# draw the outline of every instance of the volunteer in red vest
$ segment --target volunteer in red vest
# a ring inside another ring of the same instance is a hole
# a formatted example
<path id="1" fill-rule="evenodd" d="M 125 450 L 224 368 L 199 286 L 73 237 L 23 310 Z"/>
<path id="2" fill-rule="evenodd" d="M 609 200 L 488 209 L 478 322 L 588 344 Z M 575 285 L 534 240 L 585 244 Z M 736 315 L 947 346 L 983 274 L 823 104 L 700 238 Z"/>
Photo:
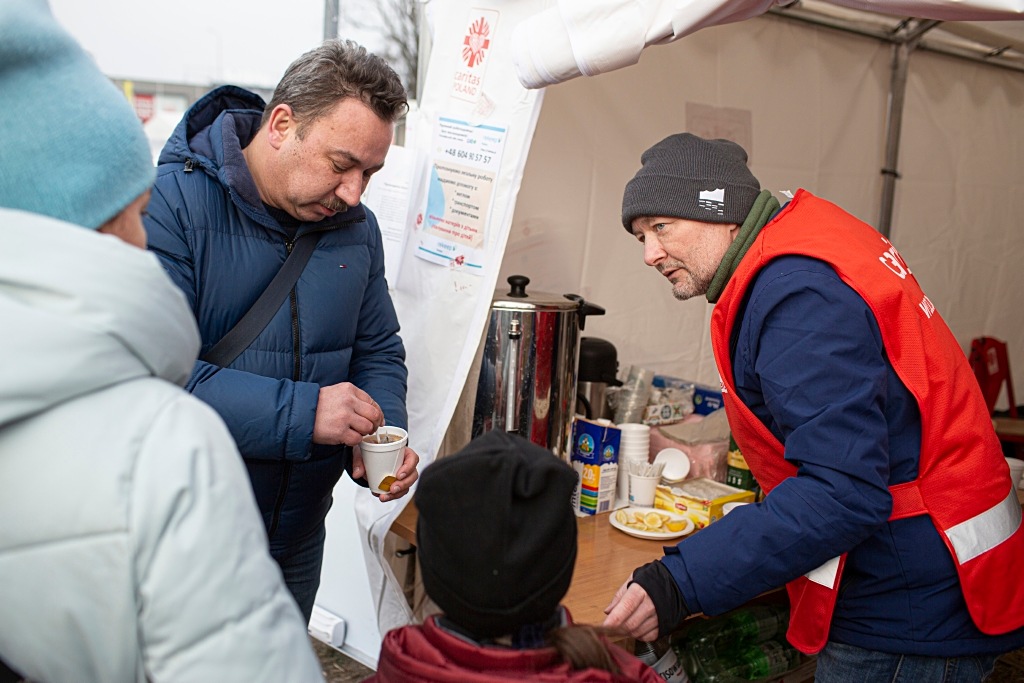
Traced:
<path id="1" fill-rule="evenodd" d="M 643 641 L 674 630 L 689 613 L 722 614 L 768 590 L 787 585 L 792 610 L 787 639 L 804 653 L 818 653 L 817 681 L 980 681 L 991 671 L 997 655 L 1024 646 L 1024 539 L 1019 503 L 979 389 L 958 343 L 894 246 L 871 226 L 802 189 L 783 208 L 749 171 L 745 150 L 729 140 L 707 140 L 685 133 L 669 136 L 642 154 L 640 170 L 624 189 L 622 224 L 642 245 L 644 261 L 668 279 L 678 300 L 704 295 L 713 306 L 711 336 L 730 427 L 766 496 L 665 550 L 665 556 L 635 570 L 611 600 L 605 626 L 622 626 Z"/>

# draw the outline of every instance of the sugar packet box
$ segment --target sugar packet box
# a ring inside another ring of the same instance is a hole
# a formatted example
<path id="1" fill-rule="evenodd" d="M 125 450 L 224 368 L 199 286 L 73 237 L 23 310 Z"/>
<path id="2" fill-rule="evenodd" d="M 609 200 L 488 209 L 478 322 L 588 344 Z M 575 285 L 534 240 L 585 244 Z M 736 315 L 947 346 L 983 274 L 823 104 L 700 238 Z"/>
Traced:
<path id="1" fill-rule="evenodd" d="M 573 422 L 572 435 L 572 449 L 570 463 L 577 475 L 577 482 L 572 502 L 574 512 L 580 517 L 610 511 L 615 501 L 620 437 L 620 430 L 610 425 L 577 417 Z"/>

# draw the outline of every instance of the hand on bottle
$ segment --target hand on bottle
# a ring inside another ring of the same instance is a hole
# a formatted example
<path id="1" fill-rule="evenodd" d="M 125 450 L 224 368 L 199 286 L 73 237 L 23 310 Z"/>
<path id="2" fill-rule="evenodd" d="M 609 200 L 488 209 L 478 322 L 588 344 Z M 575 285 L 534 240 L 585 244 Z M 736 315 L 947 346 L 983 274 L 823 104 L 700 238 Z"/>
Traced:
<path id="1" fill-rule="evenodd" d="M 419 477 L 417 467 L 419 460 L 419 456 L 413 449 L 406 447 L 404 452 L 403 461 L 396 476 L 396 481 L 391 484 L 389 493 L 381 494 L 370 491 L 379 498 L 382 503 L 398 499 L 406 495 L 411 487 Z M 352 479 L 362 478 L 365 474 L 365 468 L 360 450 L 357 446 L 353 451 L 353 458 Z"/>
<path id="2" fill-rule="evenodd" d="M 654 603 L 644 589 L 637 583 L 630 584 L 632 576 L 618 589 L 609 606 L 604 609 L 607 616 L 602 625 L 611 628 L 618 628 L 625 631 L 635 639 L 643 641 L 655 641 L 659 636 L 658 617 Z"/>
<path id="3" fill-rule="evenodd" d="M 317 444 L 357 446 L 364 435 L 371 434 L 384 424 L 384 415 L 379 405 L 363 390 L 348 382 L 320 387 L 313 432 L 313 442 Z"/>

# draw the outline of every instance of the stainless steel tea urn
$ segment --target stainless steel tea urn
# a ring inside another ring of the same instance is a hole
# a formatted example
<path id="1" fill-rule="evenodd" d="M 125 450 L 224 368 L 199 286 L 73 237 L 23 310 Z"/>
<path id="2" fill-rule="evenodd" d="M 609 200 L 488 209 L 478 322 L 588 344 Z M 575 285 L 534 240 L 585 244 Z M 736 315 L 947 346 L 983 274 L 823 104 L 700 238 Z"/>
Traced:
<path id="1" fill-rule="evenodd" d="M 520 275 L 508 276 L 509 290 L 496 292 L 492 305 L 483 351 L 472 426 L 473 438 L 492 429 L 501 429 L 521 435 L 567 461 L 571 452 L 571 427 L 576 405 L 577 365 L 580 335 L 588 315 L 602 315 L 606 311 L 574 294 L 557 295 L 526 290 L 530 278 Z"/>

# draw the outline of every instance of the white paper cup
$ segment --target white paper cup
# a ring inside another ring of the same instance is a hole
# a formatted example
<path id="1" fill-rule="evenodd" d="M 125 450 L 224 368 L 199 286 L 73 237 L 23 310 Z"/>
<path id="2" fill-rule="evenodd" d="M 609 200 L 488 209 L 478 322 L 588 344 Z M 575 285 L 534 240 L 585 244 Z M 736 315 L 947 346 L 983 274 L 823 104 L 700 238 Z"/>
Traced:
<path id="1" fill-rule="evenodd" d="M 365 475 L 371 491 L 379 493 L 388 493 L 400 466 L 403 461 L 404 451 L 408 443 L 408 433 L 404 429 L 394 426 L 386 426 L 381 428 L 375 433 L 365 437 L 360 444 L 360 449 L 366 471 Z M 386 434 L 389 440 L 385 443 L 377 443 L 378 434 Z M 397 436 L 398 440 L 390 440 Z"/>
<path id="2" fill-rule="evenodd" d="M 629 477 L 629 501 L 631 506 L 646 507 L 653 507 L 656 493 L 656 489 L 660 481 L 660 477 L 642 477 L 631 475 Z"/>
<path id="3" fill-rule="evenodd" d="M 654 459 L 654 464 L 663 463 L 662 478 L 665 482 L 671 484 L 678 483 L 684 480 L 690 471 L 691 463 L 686 453 L 681 450 L 674 448 L 665 448 L 658 452 Z"/>
<path id="4" fill-rule="evenodd" d="M 626 440 L 639 439 L 648 440 L 650 433 L 650 425 L 642 423 L 621 423 L 616 425 L 620 432 L 620 439 L 625 438 Z"/>
<path id="5" fill-rule="evenodd" d="M 748 504 L 748 502 L 742 501 L 734 501 L 723 504 L 722 509 L 723 516 L 728 514 L 735 509 L 740 506 Z"/>
<path id="6" fill-rule="evenodd" d="M 1020 488 L 1022 480 L 1024 477 L 1024 460 L 1019 459 L 1019 458 L 1007 457 L 1005 459 L 1010 469 L 1010 473 L 1014 488 Z"/>

